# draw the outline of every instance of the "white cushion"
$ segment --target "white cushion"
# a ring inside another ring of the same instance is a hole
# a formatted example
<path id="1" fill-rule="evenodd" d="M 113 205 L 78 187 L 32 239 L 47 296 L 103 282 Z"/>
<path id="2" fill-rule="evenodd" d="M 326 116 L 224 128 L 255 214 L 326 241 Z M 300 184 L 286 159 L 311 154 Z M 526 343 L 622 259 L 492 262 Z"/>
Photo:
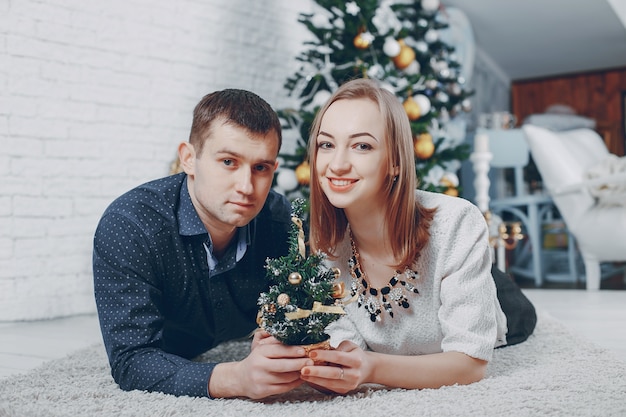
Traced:
<path id="1" fill-rule="evenodd" d="M 626 176 L 620 181 L 610 181 L 607 177 L 622 173 L 626 174 L 626 157 L 619 157 L 610 153 L 609 155 L 589 167 L 585 173 L 585 177 L 590 180 L 594 180 L 594 184 L 588 187 L 590 194 L 597 198 L 599 205 L 606 206 L 626 206 Z"/>
<path id="2" fill-rule="evenodd" d="M 543 185 L 552 195 L 554 202 L 571 230 L 575 229 L 579 218 L 595 204 L 595 198 L 588 193 L 573 193 L 562 195 L 554 195 L 555 191 L 581 183 L 584 179 L 587 163 L 579 159 L 582 154 L 578 153 L 572 153 L 569 149 L 574 142 L 568 145 L 566 132 L 553 132 L 547 129 L 532 125 L 523 125 L 522 129 L 530 148 L 532 157 L 542 178 Z"/>

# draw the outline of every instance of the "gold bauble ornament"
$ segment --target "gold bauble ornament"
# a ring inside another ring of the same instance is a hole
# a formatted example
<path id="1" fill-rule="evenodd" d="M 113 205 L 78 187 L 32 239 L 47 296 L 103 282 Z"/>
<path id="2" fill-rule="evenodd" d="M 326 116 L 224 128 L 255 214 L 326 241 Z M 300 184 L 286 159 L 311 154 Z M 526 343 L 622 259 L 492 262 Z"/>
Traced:
<path id="1" fill-rule="evenodd" d="M 405 111 L 408 117 L 411 121 L 417 120 L 421 115 L 421 110 L 419 104 L 414 100 L 412 96 L 410 96 L 404 101 L 403 106 Z"/>
<path id="2" fill-rule="evenodd" d="M 344 282 L 338 282 L 333 284 L 333 290 L 332 297 L 336 299 L 343 298 L 345 293 L 345 286 Z"/>
<path id="3" fill-rule="evenodd" d="M 454 187 L 454 184 L 448 178 L 444 177 L 440 180 L 440 184 L 448 188 Z"/>
<path id="4" fill-rule="evenodd" d="M 277 302 L 280 306 L 284 306 L 288 304 L 290 300 L 290 296 L 285 293 L 280 293 L 277 298 Z"/>
<path id="5" fill-rule="evenodd" d="M 403 40 L 397 42 L 399 42 L 401 46 L 400 52 L 397 56 L 393 58 L 394 65 L 401 70 L 407 68 L 415 59 L 415 53 L 413 49 L 405 44 Z"/>
<path id="6" fill-rule="evenodd" d="M 414 148 L 415 156 L 421 159 L 428 159 L 433 155 L 435 148 L 432 137 L 429 133 L 421 133 L 414 144 Z"/>
<path id="7" fill-rule="evenodd" d="M 296 272 L 292 272 L 288 277 L 288 279 L 289 283 L 293 285 L 297 285 L 301 283 L 302 279 L 302 277 L 300 273 Z"/>
<path id="8" fill-rule="evenodd" d="M 366 49 L 370 46 L 370 42 L 364 37 L 362 32 L 355 37 L 353 42 L 354 46 L 358 49 Z"/>
<path id="9" fill-rule="evenodd" d="M 335 281 L 336 280 L 339 279 L 341 272 L 341 270 L 337 267 L 332 267 L 331 270 L 334 276 Z"/>
<path id="10" fill-rule="evenodd" d="M 458 189 L 453 187 L 448 187 L 444 192 L 444 194 L 455 197 L 458 197 L 459 195 Z"/>
<path id="11" fill-rule="evenodd" d="M 303 161 L 295 170 L 295 172 L 298 183 L 305 186 L 309 185 L 310 181 L 310 166 L 308 162 L 309 161 Z"/>

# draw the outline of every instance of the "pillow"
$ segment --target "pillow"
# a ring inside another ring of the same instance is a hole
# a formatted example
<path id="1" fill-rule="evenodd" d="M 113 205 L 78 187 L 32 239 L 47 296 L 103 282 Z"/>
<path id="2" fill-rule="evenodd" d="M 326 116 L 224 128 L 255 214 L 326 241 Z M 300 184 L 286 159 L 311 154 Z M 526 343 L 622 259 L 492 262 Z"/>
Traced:
<path id="1" fill-rule="evenodd" d="M 568 114 L 532 114 L 524 120 L 523 124 L 529 124 L 542 127 L 554 131 L 561 131 L 582 128 L 594 129 L 596 124 L 594 119 L 588 118 L 583 116 Z"/>
<path id="2" fill-rule="evenodd" d="M 588 186 L 589 193 L 597 199 L 598 205 L 605 206 L 626 206 L 626 157 L 619 157 L 613 154 L 609 154 L 606 158 L 591 166 L 585 171 L 585 178 L 591 180 L 600 179 L 607 176 L 623 173 L 625 176 L 622 181 L 602 183 Z"/>

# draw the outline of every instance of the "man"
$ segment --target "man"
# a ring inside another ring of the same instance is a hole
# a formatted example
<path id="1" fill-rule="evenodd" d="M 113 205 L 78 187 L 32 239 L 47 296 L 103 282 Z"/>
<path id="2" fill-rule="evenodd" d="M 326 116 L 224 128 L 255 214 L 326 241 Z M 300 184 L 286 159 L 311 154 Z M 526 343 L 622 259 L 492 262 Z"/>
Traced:
<path id="1" fill-rule="evenodd" d="M 256 327 L 257 299 L 269 287 L 264 268 L 266 258 L 287 254 L 287 238 L 290 222 L 290 207 L 286 199 L 270 190 L 282 139 L 280 122 L 275 112 L 263 99 L 248 91 L 228 89 L 206 95 L 195 108 L 189 141 L 178 145 L 179 159 L 184 172 L 141 185 L 116 199 L 103 214 L 94 237 L 93 267 L 95 296 L 104 342 L 115 381 L 125 390 L 135 389 L 193 396 L 259 398 L 288 391 L 301 384 L 299 371 L 303 366 L 313 364 L 300 347 L 280 345 L 259 332 L 254 335 L 251 354 L 240 362 L 220 363 L 200 363 L 189 360 L 225 341 L 249 335 Z"/>

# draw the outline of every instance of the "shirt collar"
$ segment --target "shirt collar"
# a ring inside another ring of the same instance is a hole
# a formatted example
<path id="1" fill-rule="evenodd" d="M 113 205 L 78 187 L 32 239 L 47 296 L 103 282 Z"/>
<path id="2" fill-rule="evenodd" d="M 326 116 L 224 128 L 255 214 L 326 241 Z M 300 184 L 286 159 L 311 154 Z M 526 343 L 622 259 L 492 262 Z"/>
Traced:
<path id="1" fill-rule="evenodd" d="M 179 234 L 185 236 L 191 236 L 207 234 L 207 230 L 198 215 L 193 205 L 188 189 L 187 180 L 187 176 L 185 176 L 180 191 L 180 202 L 177 213 L 177 217 L 179 226 Z"/>

